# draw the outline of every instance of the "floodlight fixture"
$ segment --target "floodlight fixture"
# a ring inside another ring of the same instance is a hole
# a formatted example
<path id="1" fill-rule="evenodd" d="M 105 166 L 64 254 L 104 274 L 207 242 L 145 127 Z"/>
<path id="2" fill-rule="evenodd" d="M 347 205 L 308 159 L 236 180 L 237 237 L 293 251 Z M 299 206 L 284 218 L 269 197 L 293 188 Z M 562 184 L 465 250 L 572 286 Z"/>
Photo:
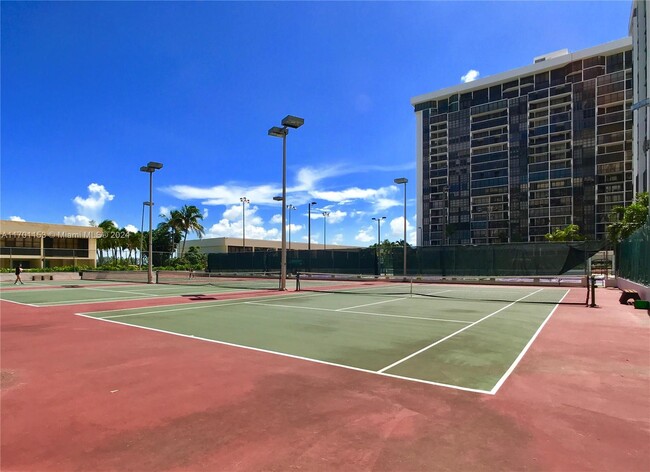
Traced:
<path id="1" fill-rule="evenodd" d="M 270 128 L 267 135 L 271 136 L 284 138 L 288 133 L 287 129 L 275 126 L 271 128 Z"/>
<path id="2" fill-rule="evenodd" d="M 304 124 L 304 119 L 302 118 L 290 115 L 287 115 L 281 122 L 282 126 L 296 129 L 300 127 Z"/>

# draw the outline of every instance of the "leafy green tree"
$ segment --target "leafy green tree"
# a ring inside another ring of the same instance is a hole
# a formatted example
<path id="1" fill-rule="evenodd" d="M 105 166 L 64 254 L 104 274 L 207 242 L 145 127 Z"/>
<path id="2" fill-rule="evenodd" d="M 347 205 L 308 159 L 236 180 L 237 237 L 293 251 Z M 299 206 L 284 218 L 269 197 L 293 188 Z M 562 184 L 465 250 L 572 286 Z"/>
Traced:
<path id="1" fill-rule="evenodd" d="M 200 252 L 199 248 L 195 246 L 191 246 L 186 253 L 183 254 L 183 257 L 192 268 L 199 270 L 205 270 L 207 266 L 207 255 Z"/>
<path id="2" fill-rule="evenodd" d="M 552 242 L 577 241 L 582 241 L 586 239 L 586 237 L 580 234 L 580 230 L 579 226 L 574 224 L 570 224 L 563 229 L 556 228 L 552 233 L 548 233 L 545 235 L 545 239 Z"/>
<path id="3" fill-rule="evenodd" d="M 611 223 L 607 228 L 608 238 L 612 243 L 616 243 L 625 239 L 646 223 L 649 219 L 648 206 L 649 208 L 649 196 L 648 192 L 643 192 L 636 195 L 634 202 L 626 207 L 621 206 L 617 206 L 612 209 L 608 217 Z"/>
<path id="4" fill-rule="evenodd" d="M 189 232 L 194 232 L 200 239 L 204 233 L 204 229 L 199 220 L 203 220 L 203 215 L 197 207 L 193 205 L 190 206 L 184 205 L 176 216 L 177 220 L 176 223 L 179 229 L 183 234 L 183 241 L 181 249 L 181 255 L 183 255 L 185 251 L 185 245 L 187 236 Z"/>

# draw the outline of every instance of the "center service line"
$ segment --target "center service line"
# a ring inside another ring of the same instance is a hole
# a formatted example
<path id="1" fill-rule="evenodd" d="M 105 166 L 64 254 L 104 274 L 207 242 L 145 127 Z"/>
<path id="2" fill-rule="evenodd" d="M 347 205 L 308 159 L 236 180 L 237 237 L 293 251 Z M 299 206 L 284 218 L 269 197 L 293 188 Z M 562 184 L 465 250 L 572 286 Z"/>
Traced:
<path id="1" fill-rule="evenodd" d="M 543 290 L 543 287 L 517 300 L 486 316 L 468 325 L 445 337 L 398 361 L 378 371 L 380 373 L 384 372 L 429 349 L 464 331 L 483 321 L 504 310 L 510 307 L 518 302 Z"/>

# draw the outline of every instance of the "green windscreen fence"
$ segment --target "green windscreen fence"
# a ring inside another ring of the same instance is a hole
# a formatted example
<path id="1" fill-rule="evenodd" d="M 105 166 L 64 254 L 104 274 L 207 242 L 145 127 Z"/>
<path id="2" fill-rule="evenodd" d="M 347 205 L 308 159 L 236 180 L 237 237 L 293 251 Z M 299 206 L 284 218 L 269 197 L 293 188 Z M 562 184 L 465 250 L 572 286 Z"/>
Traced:
<path id="1" fill-rule="evenodd" d="M 361 274 L 373 274 L 376 269 L 376 257 L 374 249 L 364 248 L 353 250 L 287 250 L 287 272 L 292 273 L 299 271 L 318 271 L 336 273 Z M 280 271 L 281 259 L 281 252 L 273 250 L 237 253 L 212 253 L 208 255 L 208 272 L 235 272 L 244 270 L 265 271 Z"/>
<path id="2" fill-rule="evenodd" d="M 551 276 L 579 270 L 583 272 L 587 260 L 605 246 L 604 242 L 586 241 L 559 243 L 525 243 L 471 246 L 451 246 L 407 248 L 407 275 L 474 276 Z M 287 250 L 287 272 L 321 272 L 347 274 L 374 274 L 403 275 L 404 247 L 393 247 L 378 254 L 375 248 L 366 248 L 354 250 Z M 281 251 L 259 251 L 255 252 L 220 254 L 208 254 L 208 272 L 263 271 L 280 271 Z"/>
<path id="3" fill-rule="evenodd" d="M 559 275 L 578 270 L 584 272 L 586 261 L 605 246 L 605 242 L 593 241 L 584 242 L 544 243 L 522 243 L 487 245 L 470 245 L 423 247 L 407 251 L 407 275 L 474 276 L 537 276 Z M 394 275 L 403 275 L 403 248 L 391 252 L 391 264 Z"/>
<path id="4" fill-rule="evenodd" d="M 617 254 L 617 275 L 624 278 L 650 287 L 650 220 L 645 225 L 619 244 Z"/>

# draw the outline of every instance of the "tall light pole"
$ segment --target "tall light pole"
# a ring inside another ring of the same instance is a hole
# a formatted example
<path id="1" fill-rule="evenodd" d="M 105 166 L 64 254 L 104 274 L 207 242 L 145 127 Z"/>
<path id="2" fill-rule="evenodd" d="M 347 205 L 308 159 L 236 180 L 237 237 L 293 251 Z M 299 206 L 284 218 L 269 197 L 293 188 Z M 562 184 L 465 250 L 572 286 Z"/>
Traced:
<path id="1" fill-rule="evenodd" d="M 248 199 L 244 196 L 245 197 L 240 197 L 240 201 L 242 204 L 242 223 L 243 221 L 242 228 L 243 232 L 242 243 L 242 251 L 245 251 L 245 205 L 250 203 L 250 200 Z"/>
<path id="2" fill-rule="evenodd" d="M 143 249 L 143 243 L 144 221 L 144 207 L 146 206 L 150 206 L 150 202 L 149 201 L 145 201 L 142 205 L 142 211 L 141 228 L 140 249 L 140 260 L 139 267 L 140 271 L 142 269 Z"/>
<path id="3" fill-rule="evenodd" d="M 140 168 L 140 171 L 148 173 L 150 177 L 149 180 L 149 237 L 148 260 L 148 283 L 153 284 L 152 250 L 152 214 L 154 202 L 153 201 L 153 173 L 157 170 L 161 170 L 164 164 L 161 163 L 150 161 L 147 165 Z"/>
<path id="4" fill-rule="evenodd" d="M 308 204 L 308 271 L 312 270 L 311 269 L 311 207 L 318 204 L 316 203 L 318 202 L 313 201 Z"/>
<path id="5" fill-rule="evenodd" d="M 386 219 L 385 215 L 384 217 L 377 218 L 373 217 L 372 220 L 377 221 L 378 232 L 377 247 L 377 275 L 380 275 L 380 266 L 381 248 L 380 243 L 381 245 L 381 234 L 380 229 L 382 220 Z"/>
<path id="6" fill-rule="evenodd" d="M 330 212 L 326 211 L 322 212 L 322 213 L 324 221 L 324 250 L 326 250 L 326 224 L 327 218 L 330 214 Z"/>
<path id="7" fill-rule="evenodd" d="M 288 229 L 289 227 L 288 234 L 288 249 L 291 250 L 291 211 L 297 209 L 294 205 L 288 204 L 286 206 L 289 211 L 288 222 Z"/>
<path id="8" fill-rule="evenodd" d="M 409 179 L 405 178 L 398 178 L 394 179 L 394 183 L 399 184 L 404 184 L 404 215 L 403 213 L 404 223 L 403 256 L 403 276 L 406 277 L 407 273 L 407 254 L 406 233 L 407 229 L 406 214 L 406 185 Z"/>
<path id="9" fill-rule="evenodd" d="M 291 115 L 287 115 L 281 122 L 282 128 L 275 126 L 269 129 L 268 135 L 276 137 L 281 137 L 283 140 L 283 152 L 282 175 L 282 199 L 283 203 L 282 208 L 282 244 L 281 267 L 281 273 L 279 290 L 286 290 L 286 274 L 287 270 L 286 251 L 286 168 L 286 138 L 288 134 L 288 128 L 296 129 L 300 127 L 304 124 L 304 119 Z"/>

